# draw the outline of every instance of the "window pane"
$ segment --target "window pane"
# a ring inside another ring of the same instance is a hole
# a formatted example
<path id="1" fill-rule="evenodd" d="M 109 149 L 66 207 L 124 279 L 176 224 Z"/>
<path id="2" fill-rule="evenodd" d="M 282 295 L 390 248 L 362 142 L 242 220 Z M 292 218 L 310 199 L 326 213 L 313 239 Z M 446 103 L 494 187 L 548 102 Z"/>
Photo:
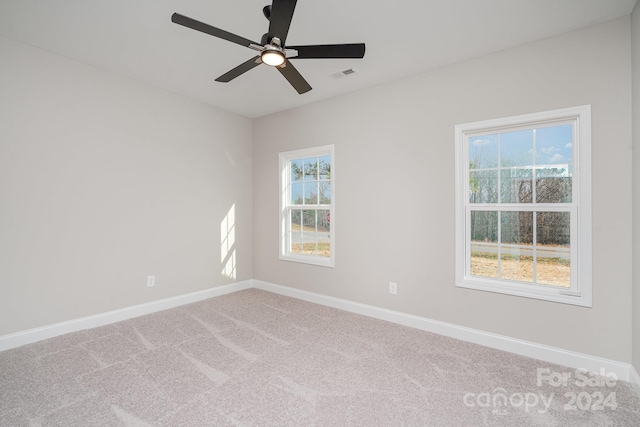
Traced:
<path id="1" fill-rule="evenodd" d="M 323 180 L 327 180 L 331 178 L 330 171 L 331 173 L 330 166 L 330 156 L 323 156 L 319 158 L 319 179 Z"/>
<path id="2" fill-rule="evenodd" d="M 494 211 L 471 211 L 471 274 L 475 276 L 494 277 L 498 277 L 498 245 L 497 241 L 498 227 L 498 212 Z"/>
<path id="3" fill-rule="evenodd" d="M 500 212 L 501 224 L 501 262 L 500 266 L 501 278 L 509 280 L 528 282 L 533 282 L 533 212 L 508 211 Z"/>
<path id="4" fill-rule="evenodd" d="M 570 243 L 570 212 L 538 212 L 536 216 L 537 238 L 537 244 L 540 245 L 569 247 Z"/>
<path id="5" fill-rule="evenodd" d="M 498 211 L 471 211 L 470 216 L 471 224 L 471 240 L 481 242 L 493 242 L 497 243 L 498 225 Z"/>
<path id="6" fill-rule="evenodd" d="M 473 171 L 469 173 L 469 191 L 470 203 L 498 203 L 498 172 L 495 170 L 490 170 L 488 171 Z"/>
<path id="7" fill-rule="evenodd" d="M 500 134 L 500 164 L 502 167 L 525 166 L 529 166 L 533 165 L 533 129 L 511 132 L 507 132 Z"/>
<path id="8" fill-rule="evenodd" d="M 570 253 L 569 248 L 545 248 L 545 250 L 538 250 L 536 270 L 538 283 L 566 287 L 570 287 Z"/>
<path id="9" fill-rule="evenodd" d="M 304 181 L 311 180 L 318 180 L 318 158 L 308 158 L 304 160 Z"/>
<path id="10" fill-rule="evenodd" d="M 543 284 L 547 284 L 566 287 L 570 287 L 570 212 L 539 212 L 536 214 L 537 240 L 536 252 L 537 258 L 537 273 L 536 282 Z"/>
<path id="11" fill-rule="evenodd" d="M 304 192 L 305 204 L 318 204 L 318 181 L 314 182 L 305 182 L 304 188 Z"/>
<path id="12" fill-rule="evenodd" d="M 498 278 L 498 247 L 497 243 L 471 242 L 471 265 L 470 271 L 471 275 L 476 276 Z"/>
<path id="13" fill-rule="evenodd" d="M 319 184 L 319 203 L 322 204 L 330 204 L 331 202 L 331 186 L 330 181 L 320 181 Z"/>
<path id="14" fill-rule="evenodd" d="M 306 255 L 317 255 L 317 237 L 316 233 L 312 232 L 303 233 L 303 247 L 302 252 Z"/>
<path id="15" fill-rule="evenodd" d="M 300 183 L 295 183 L 291 184 L 291 204 L 302 204 L 303 202 L 303 183 L 299 182 Z"/>
<path id="16" fill-rule="evenodd" d="M 532 247 L 526 247 L 522 248 L 514 245 L 501 245 L 501 265 L 500 263 L 501 279 L 525 282 L 533 282 L 533 252 Z"/>
<path id="17" fill-rule="evenodd" d="M 541 168 L 536 172 L 537 176 L 536 181 L 536 197 L 537 203 L 571 203 L 572 199 L 572 181 L 571 172 L 568 164 L 566 167 L 546 168 Z"/>
<path id="18" fill-rule="evenodd" d="M 291 253 L 302 253 L 302 234 L 301 232 L 302 228 L 301 224 L 302 218 L 302 211 L 297 209 L 290 211 L 290 221 L 291 225 L 290 238 Z"/>
<path id="19" fill-rule="evenodd" d="M 292 210 L 290 211 L 290 215 L 291 229 L 296 231 L 300 231 L 301 229 L 301 224 L 302 212 L 303 211 L 295 209 L 297 210 Z"/>
<path id="20" fill-rule="evenodd" d="M 526 245 L 533 245 L 533 212 L 506 211 L 501 213 L 501 243 L 505 244 Z"/>
<path id="21" fill-rule="evenodd" d="M 567 164 L 572 163 L 572 154 L 573 126 L 569 124 L 536 129 L 536 165 L 548 165 Z"/>
<path id="22" fill-rule="evenodd" d="M 498 135 L 486 135 L 484 136 L 474 137 L 469 139 L 469 169 L 481 169 L 497 167 L 498 163 Z"/>
<path id="23" fill-rule="evenodd" d="M 307 231 L 314 232 L 316 231 L 316 211 L 314 210 L 304 210 L 302 211 L 303 215 L 303 231 Z"/>
<path id="24" fill-rule="evenodd" d="M 294 253 L 302 253 L 302 233 L 299 231 L 292 231 L 290 235 L 291 248 L 291 252 Z"/>
<path id="25" fill-rule="evenodd" d="M 330 231 L 330 211 L 328 210 L 318 210 L 317 219 L 317 226 L 318 232 L 320 232 L 328 234 Z"/>
<path id="26" fill-rule="evenodd" d="M 330 257 L 331 255 L 330 238 L 326 235 L 320 235 L 319 239 L 318 240 L 318 256 Z"/>
<path id="27" fill-rule="evenodd" d="M 303 172 L 303 163 L 302 159 L 291 160 L 291 178 L 292 182 L 300 181 L 302 180 Z"/>
<path id="28" fill-rule="evenodd" d="M 532 175 L 533 177 L 532 169 L 528 168 L 517 168 L 504 169 L 500 170 L 501 181 L 500 200 L 503 203 L 532 203 L 532 188 L 533 184 Z"/>
<path id="29" fill-rule="evenodd" d="M 330 210 L 318 210 L 317 218 L 318 240 L 318 256 L 324 256 L 329 257 L 331 253 L 330 236 Z"/>
<path id="30" fill-rule="evenodd" d="M 294 253 L 302 253 L 302 228 L 301 224 L 302 218 L 302 211 L 298 209 L 293 209 L 290 211 L 291 219 L 291 229 L 289 237 L 290 238 L 291 252 Z"/>

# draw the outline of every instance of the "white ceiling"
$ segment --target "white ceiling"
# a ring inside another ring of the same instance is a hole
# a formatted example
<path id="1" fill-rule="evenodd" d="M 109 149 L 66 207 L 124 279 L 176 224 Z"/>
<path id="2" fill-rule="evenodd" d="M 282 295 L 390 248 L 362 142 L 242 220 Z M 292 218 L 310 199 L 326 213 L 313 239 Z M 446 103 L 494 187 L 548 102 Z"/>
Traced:
<path id="1" fill-rule="evenodd" d="M 300 96 L 275 69 L 262 65 L 228 83 L 217 83 L 214 79 L 255 55 L 253 50 L 171 23 L 170 16 L 176 12 L 258 42 L 269 26 L 261 11 L 268 0 L 0 0 L 0 34 L 13 39 L 140 81 L 181 94 L 248 117 L 258 117 L 475 57 L 630 14 L 637 0 L 397 0 L 388 2 L 365 0 L 299 0 L 286 43 L 292 45 L 366 42 L 365 59 L 303 59 L 291 61 L 314 89 Z M 330 74 L 353 67 L 358 73 L 337 79 Z"/>

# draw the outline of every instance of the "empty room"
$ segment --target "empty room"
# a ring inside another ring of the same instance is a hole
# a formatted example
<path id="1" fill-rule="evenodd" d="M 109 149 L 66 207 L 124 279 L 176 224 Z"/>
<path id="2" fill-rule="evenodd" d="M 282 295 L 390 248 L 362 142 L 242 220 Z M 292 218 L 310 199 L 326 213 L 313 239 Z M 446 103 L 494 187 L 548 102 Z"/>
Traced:
<path id="1" fill-rule="evenodd" d="M 111 0 L 0 0 L 0 426 L 639 426 L 640 420 L 640 9 L 635 0 L 401 0 L 396 2 L 283 0 Z"/>

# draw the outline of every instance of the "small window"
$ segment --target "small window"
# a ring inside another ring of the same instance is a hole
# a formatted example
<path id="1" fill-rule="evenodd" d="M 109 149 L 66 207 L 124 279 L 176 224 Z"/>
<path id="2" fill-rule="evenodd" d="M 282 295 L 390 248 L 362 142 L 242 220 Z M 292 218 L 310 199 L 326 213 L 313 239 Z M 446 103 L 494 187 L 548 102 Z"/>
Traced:
<path id="1" fill-rule="evenodd" d="M 455 127 L 456 142 L 456 286 L 580 305 L 591 306 L 591 231 L 590 156 L 590 106 L 578 107 L 494 120 L 464 124 Z"/>
<path id="2" fill-rule="evenodd" d="M 280 204 L 281 208 L 280 225 L 281 242 L 280 247 L 280 259 L 331 267 L 334 267 L 334 232 L 335 226 L 334 203 L 334 188 L 333 145 L 280 153 Z"/>

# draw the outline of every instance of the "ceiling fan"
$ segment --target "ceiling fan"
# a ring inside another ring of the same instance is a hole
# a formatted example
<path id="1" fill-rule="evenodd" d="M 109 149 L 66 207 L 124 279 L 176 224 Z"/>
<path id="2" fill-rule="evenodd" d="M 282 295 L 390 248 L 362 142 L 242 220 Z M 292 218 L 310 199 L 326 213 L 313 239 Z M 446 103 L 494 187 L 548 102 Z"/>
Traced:
<path id="1" fill-rule="evenodd" d="M 285 44 L 297 0 L 273 0 L 272 5 L 268 5 L 263 8 L 263 13 L 269 21 L 269 28 L 267 33 L 263 35 L 259 44 L 250 40 L 174 12 L 171 18 L 172 22 L 249 48 L 259 52 L 259 54 L 229 71 L 215 80 L 219 82 L 228 82 L 259 65 L 263 63 L 275 67 L 300 94 L 308 92 L 312 88 L 291 63 L 289 59 L 359 58 L 364 58 L 365 48 L 365 43 L 286 46 Z"/>

